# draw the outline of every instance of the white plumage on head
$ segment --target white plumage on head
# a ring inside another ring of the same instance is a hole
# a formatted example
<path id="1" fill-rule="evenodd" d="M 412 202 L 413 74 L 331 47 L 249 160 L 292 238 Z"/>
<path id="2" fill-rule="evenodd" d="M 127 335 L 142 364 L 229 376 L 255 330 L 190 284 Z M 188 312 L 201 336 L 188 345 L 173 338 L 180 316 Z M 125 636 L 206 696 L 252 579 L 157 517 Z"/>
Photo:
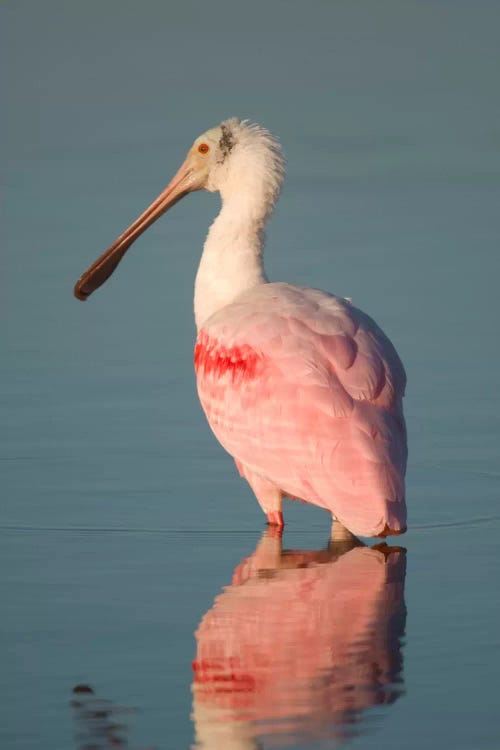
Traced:
<path id="1" fill-rule="evenodd" d="M 217 156 L 209 175 L 206 188 L 212 191 L 219 191 L 224 199 L 240 194 L 250 195 L 257 199 L 264 218 L 270 213 L 279 195 L 284 177 L 285 161 L 279 141 L 265 128 L 249 121 L 231 118 L 222 122 L 216 130 L 219 131 L 218 150 Z M 254 209 L 258 208 L 253 200 Z"/>

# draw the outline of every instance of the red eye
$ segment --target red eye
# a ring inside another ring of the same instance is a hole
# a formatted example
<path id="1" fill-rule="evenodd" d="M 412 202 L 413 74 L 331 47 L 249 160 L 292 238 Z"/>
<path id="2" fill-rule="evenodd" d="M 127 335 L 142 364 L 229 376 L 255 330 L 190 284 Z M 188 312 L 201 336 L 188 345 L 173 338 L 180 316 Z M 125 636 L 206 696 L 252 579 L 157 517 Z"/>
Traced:
<path id="1" fill-rule="evenodd" d="M 199 145 L 198 148 L 199 153 L 203 154 L 207 154 L 209 151 L 209 146 L 205 143 L 203 143 Z"/>

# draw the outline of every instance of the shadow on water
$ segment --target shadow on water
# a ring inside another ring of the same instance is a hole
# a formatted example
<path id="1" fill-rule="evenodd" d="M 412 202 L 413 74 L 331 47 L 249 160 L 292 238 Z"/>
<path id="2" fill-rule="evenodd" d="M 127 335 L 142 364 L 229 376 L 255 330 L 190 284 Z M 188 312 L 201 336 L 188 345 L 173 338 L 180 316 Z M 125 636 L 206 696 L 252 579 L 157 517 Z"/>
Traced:
<path id="1" fill-rule="evenodd" d="M 404 597 L 406 554 L 404 549 L 380 544 L 370 548 L 357 540 L 330 542 L 326 549 L 315 551 L 283 550 L 280 536 L 267 531 L 252 555 L 235 568 L 231 585 L 226 588 L 203 618 L 196 633 L 197 649 L 193 667 L 193 719 L 195 727 L 195 749 L 200 750 L 247 750 L 275 746 L 298 746 L 304 743 L 331 747 L 340 746 L 350 738 L 372 727 L 375 715 L 366 709 L 393 703 L 403 692 L 403 666 L 402 645 L 406 616 Z"/>

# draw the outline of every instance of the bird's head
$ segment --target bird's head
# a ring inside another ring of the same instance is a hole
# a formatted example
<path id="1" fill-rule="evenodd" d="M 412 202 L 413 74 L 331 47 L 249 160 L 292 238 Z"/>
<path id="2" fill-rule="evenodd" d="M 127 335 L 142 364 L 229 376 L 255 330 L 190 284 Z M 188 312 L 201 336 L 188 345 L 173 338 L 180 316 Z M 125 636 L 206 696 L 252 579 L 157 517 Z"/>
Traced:
<path id="1" fill-rule="evenodd" d="M 74 287 L 74 294 L 79 300 L 84 300 L 107 280 L 133 242 L 158 218 L 188 193 L 202 189 L 220 192 L 224 201 L 231 196 L 258 196 L 258 206 L 263 217 L 270 212 L 279 194 L 284 172 L 284 161 L 279 143 L 267 130 L 257 125 L 232 117 L 204 133 L 195 140 L 180 168 L 165 189 L 141 215 L 98 259 L 80 278 Z"/>

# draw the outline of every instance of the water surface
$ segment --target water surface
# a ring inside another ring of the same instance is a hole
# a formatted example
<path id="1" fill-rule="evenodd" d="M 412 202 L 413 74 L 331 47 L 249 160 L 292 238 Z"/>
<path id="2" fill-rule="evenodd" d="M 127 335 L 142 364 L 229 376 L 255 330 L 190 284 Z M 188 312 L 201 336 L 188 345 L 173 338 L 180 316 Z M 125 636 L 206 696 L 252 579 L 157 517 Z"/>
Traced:
<path id="1" fill-rule="evenodd" d="M 2 670 L 0 678 L 0 741 L 4 747 L 64 749 L 81 746 L 90 736 L 98 747 L 108 747 L 114 733 L 131 748 L 176 750 L 212 740 L 215 732 L 233 732 L 232 746 L 304 748 L 349 746 L 394 748 L 447 747 L 489 750 L 497 746 L 499 462 L 498 318 L 500 156 L 498 81 L 500 11 L 494 1 L 335 3 L 256 2 L 237 8 L 225 0 L 177 5 L 162 1 L 87 3 L 26 0 L 1 4 L 6 79 L 3 162 L 2 404 L 0 557 Z M 272 278 L 317 286 L 348 297 L 375 318 L 395 343 L 408 370 L 407 418 L 410 440 L 408 495 L 410 531 L 404 538 L 407 578 L 387 578 L 392 556 L 365 548 L 329 554 L 329 520 L 317 509 L 289 504 L 282 552 L 274 550 L 267 572 L 233 580 L 262 545 L 263 518 L 251 494 L 211 435 L 197 402 L 192 371 L 192 284 L 205 232 L 218 207 L 217 196 L 196 193 L 180 204 L 137 243 L 106 287 L 83 306 L 71 297 L 74 280 L 166 184 L 197 134 L 230 115 L 253 118 L 280 135 L 288 160 L 288 178 L 268 235 L 267 271 Z M 218 614 L 228 637 L 208 642 L 223 650 L 215 684 L 224 683 L 236 648 L 246 648 L 240 671 L 230 672 L 226 705 L 192 667 Z M 290 614 L 284 634 L 288 657 L 277 671 L 262 651 L 265 636 L 276 642 L 277 611 Z M 242 637 L 235 612 L 265 611 L 270 623 L 264 634 L 250 628 Z M 361 618 L 359 639 L 339 622 L 350 606 L 334 604 L 349 593 Z M 355 580 L 359 555 L 378 572 Z M 91 686 L 93 693 L 71 693 L 76 685 Z"/>

